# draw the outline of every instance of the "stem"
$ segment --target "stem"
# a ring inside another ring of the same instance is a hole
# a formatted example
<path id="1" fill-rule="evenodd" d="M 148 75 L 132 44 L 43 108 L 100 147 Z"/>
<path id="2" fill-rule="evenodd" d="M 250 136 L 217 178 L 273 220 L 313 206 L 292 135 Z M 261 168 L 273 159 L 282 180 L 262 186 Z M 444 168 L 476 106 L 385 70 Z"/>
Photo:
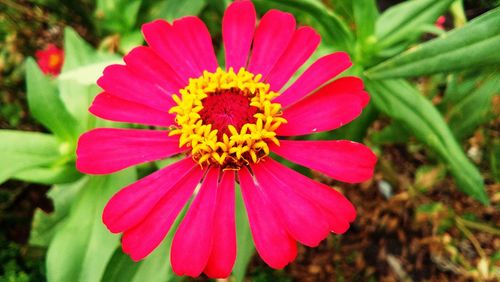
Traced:
<path id="1" fill-rule="evenodd" d="M 481 231 L 488 233 L 490 233 L 497 236 L 500 236 L 500 229 L 497 228 L 483 223 L 471 221 L 463 218 L 460 218 L 460 220 L 464 226 Z"/>
<path id="2" fill-rule="evenodd" d="M 464 225 L 463 221 L 460 217 L 456 217 L 455 219 L 458 229 L 462 231 L 464 234 L 469 240 L 473 245 L 477 252 L 481 258 L 485 258 L 486 256 L 483 249 L 481 247 L 479 242 L 466 226 Z"/>
<path id="3" fill-rule="evenodd" d="M 453 16 L 454 20 L 454 24 L 456 28 L 462 27 L 467 21 L 467 19 L 464 11 L 463 4 L 462 0 L 456 0 L 451 6 L 450 11 Z"/>

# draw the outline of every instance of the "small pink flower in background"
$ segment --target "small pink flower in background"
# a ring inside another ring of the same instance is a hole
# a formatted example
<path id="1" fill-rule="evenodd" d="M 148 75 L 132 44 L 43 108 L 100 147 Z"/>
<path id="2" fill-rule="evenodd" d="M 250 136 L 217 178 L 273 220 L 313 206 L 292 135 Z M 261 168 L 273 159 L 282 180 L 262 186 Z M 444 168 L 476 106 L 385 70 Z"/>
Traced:
<path id="1" fill-rule="evenodd" d="M 35 55 L 38 64 L 40 68 L 44 74 L 48 74 L 56 76 L 60 74 L 61 70 L 64 60 L 64 51 L 58 48 L 53 44 L 48 44 L 45 49 L 36 51 Z"/>
<path id="2" fill-rule="evenodd" d="M 445 29 L 444 24 L 446 22 L 446 18 L 445 16 L 441 16 L 436 20 L 435 25 L 435 26 L 442 30 L 444 30 Z"/>
<path id="3" fill-rule="evenodd" d="M 113 65 L 106 68 L 98 84 L 104 91 L 96 97 L 90 109 L 93 114 L 104 119 L 163 127 L 156 130 L 100 128 L 81 135 L 77 151 L 77 168 L 83 172 L 91 174 L 107 174 L 138 164 L 182 154 L 184 158 L 124 188 L 111 198 L 103 213 L 103 221 L 112 233 L 123 233 L 122 242 L 123 251 L 137 261 L 149 255 L 163 240 L 176 218 L 193 194 L 194 200 L 175 234 L 171 249 L 171 262 L 174 272 L 180 275 L 198 276 L 203 272 L 212 277 L 227 277 L 231 272 L 236 256 L 235 207 L 235 181 L 240 185 L 256 249 L 264 261 L 273 268 L 283 268 L 297 256 L 296 241 L 308 246 L 316 246 L 332 232 L 339 234 L 346 232 L 356 215 L 353 205 L 341 194 L 328 186 L 312 180 L 272 159 L 270 152 L 344 182 L 355 183 L 371 179 L 377 158 L 365 145 L 345 140 L 300 141 L 286 138 L 333 130 L 357 118 L 370 99 L 358 77 L 344 77 L 331 81 L 353 64 L 343 51 L 327 55 L 317 60 L 290 87 L 284 87 L 301 65 L 313 54 L 321 38 L 311 27 L 298 27 L 292 14 L 274 10 L 267 11 L 256 28 L 256 12 L 251 1 L 236 1 L 226 9 L 222 26 L 226 65 L 224 70 L 218 66 L 210 35 L 204 23 L 198 17 L 185 17 L 170 23 L 160 20 L 145 24 L 142 30 L 148 45 L 135 48 L 124 58 L 126 65 Z"/>

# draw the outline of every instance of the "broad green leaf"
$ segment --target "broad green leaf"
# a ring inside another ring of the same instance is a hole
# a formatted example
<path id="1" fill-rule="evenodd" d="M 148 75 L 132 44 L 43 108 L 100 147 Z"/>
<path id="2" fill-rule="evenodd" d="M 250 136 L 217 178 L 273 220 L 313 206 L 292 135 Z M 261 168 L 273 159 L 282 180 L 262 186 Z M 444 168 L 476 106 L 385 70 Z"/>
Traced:
<path id="1" fill-rule="evenodd" d="M 430 101 L 423 96 L 407 82 L 403 80 L 389 80 L 377 81 L 365 80 L 366 84 L 371 94 L 372 101 L 379 110 L 402 124 L 415 135 L 417 139 L 427 145 L 430 149 L 438 154 L 443 159 L 456 181 L 458 186 L 462 191 L 485 204 L 489 202 L 488 197 L 485 191 L 483 180 L 478 170 L 465 155 L 462 149 L 455 139 L 451 131 L 440 114 Z"/>
<path id="2" fill-rule="evenodd" d="M 306 13 L 321 26 L 324 31 L 322 33 L 323 39 L 334 45 L 338 49 L 348 51 L 352 49 L 354 42 L 354 36 L 344 21 L 336 14 L 319 1 L 313 0 L 257 0 L 259 1 L 254 1 L 256 5 L 271 5 L 280 9 L 297 13 Z"/>
<path id="3" fill-rule="evenodd" d="M 42 166 L 25 169 L 18 172 L 11 178 L 27 182 L 43 184 L 47 185 L 56 184 L 68 183 L 73 182 L 80 178 L 82 174 L 76 170 L 75 163 L 71 162 L 65 165 Z"/>
<path id="4" fill-rule="evenodd" d="M 146 4 L 150 7 L 147 12 L 145 21 L 151 21 L 160 18 L 166 19 L 168 21 L 172 21 L 181 17 L 191 15 L 198 15 L 202 11 L 206 4 L 206 0 L 188 0 L 180 1 L 176 0 L 154 1 L 150 1 Z"/>
<path id="5" fill-rule="evenodd" d="M 500 46 L 500 7 L 486 13 L 470 22 L 463 27 L 452 31 L 441 37 L 417 46 L 401 54 L 378 65 L 366 72 L 367 76 L 373 79 L 412 77 L 437 73 L 442 72 L 454 72 L 471 68 L 483 68 L 487 66 L 492 66 L 500 64 L 500 52 L 498 52 L 498 46 Z"/>
<path id="6" fill-rule="evenodd" d="M 98 62 L 86 65 L 61 73 L 58 79 L 63 81 L 70 80 L 74 83 L 85 85 L 91 85 L 95 84 L 97 80 L 102 74 L 105 67 L 112 64 L 123 64 L 123 60 L 114 58 L 107 60 Z"/>
<path id="7" fill-rule="evenodd" d="M 179 225 L 187 210 L 188 204 L 176 219 L 164 240 L 153 252 L 144 259 L 139 262 L 135 262 L 130 259 L 129 256 L 123 253 L 120 246 L 115 252 L 108 264 L 105 272 L 101 281 L 104 282 L 110 281 L 131 282 L 153 281 L 164 282 L 182 281 L 182 277 L 176 276 L 171 269 L 170 260 L 170 249 L 173 238 L 178 226 Z"/>
<path id="8" fill-rule="evenodd" d="M 96 84 L 98 77 L 102 75 L 103 68 L 110 64 L 123 62 L 115 55 L 102 53 L 97 51 L 80 37 L 75 31 L 70 28 L 66 28 L 64 41 L 65 59 L 63 70 L 58 79 L 58 85 L 61 98 L 70 113 L 76 118 L 79 123 L 79 128 L 80 132 L 89 129 L 89 114 L 88 109 L 93 99 L 100 91 Z"/>
<path id="9" fill-rule="evenodd" d="M 493 115 L 493 105 L 492 100 L 495 95 L 500 95 L 500 74 L 496 74 L 489 77 L 481 85 L 450 109 L 447 116 L 449 121 L 450 127 L 459 141 L 470 136 L 477 128 L 477 127 L 491 119 Z"/>
<path id="10" fill-rule="evenodd" d="M 142 0 L 97 0 L 97 7 L 95 13 L 96 17 L 98 21 L 98 26 L 103 28 L 111 32 L 125 33 L 131 30 L 134 26 L 136 22 L 137 15 L 141 6 Z"/>
<path id="11" fill-rule="evenodd" d="M 92 46 L 83 40 L 76 31 L 69 27 L 66 27 L 64 31 L 64 47 L 65 57 L 63 66 L 62 71 L 63 73 L 79 67 L 82 65 L 90 64 L 96 62 L 94 58 L 95 51 Z"/>
<path id="12" fill-rule="evenodd" d="M 56 87 L 52 81 L 40 71 L 35 61 L 30 57 L 26 62 L 27 98 L 31 115 L 61 139 L 70 142 L 75 142 L 78 134 L 78 125 L 76 120 L 71 116 L 62 102 Z"/>
<path id="13" fill-rule="evenodd" d="M 54 185 L 46 195 L 53 200 L 54 211 L 48 214 L 39 209 L 36 210 L 33 218 L 29 242 L 32 245 L 47 247 L 54 236 L 64 225 L 68 215 L 72 202 L 79 192 L 87 182 L 87 179 L 81 179 L 81 180 L 73 183 L 60 185 Z"/>
<path id="14" fill-rule="evenodd" d="M 136 178 L 134 170 L 128 169 L 109 176 L 89 176 L 85 178 L 83 187 L 72 203 L 66 223 L 54 236 L 50 244 L 47 255 L 47 280 L 52 281 L 100 281 L 107 264 L 119 243 L 119 236 L 109 232 L 101 221 L 102 211 L 106 203 L 115 192 L 132 182 Z"/>
<path id="15" fill-rule="evenodd" d="M 28 132 L 9 130 L 0 130 L 0 184 L 23 170 L 32 169 L 37 167 L 50 165 L 56 161 L 61 157 L 59 150 L 59 142 L 54 136 L 35 132 Z"/>
<path id="16" fill-rule="evenodd" d="M 134 276 L 142 263 L 142 261 L 138 262 L 134 262 L 129 256 L 123 253 L 121 247 L 118 247 L 110 260 L 102 277 L 101 281 L 118 281 L 123 282 L 130 281 Z"/>
<path id="17" fill-rule="evenodd" d="M 381 50 L 399 43 L 407 43 L 415 40 L 425 31 L 419 28 L 424 24 L 433 24 L 437 19 L 441 15 L 447 10 L 454 0 L 411 0 L 391 7 L 381 15 L 376 24 L 376 34 L 378 45 Z"/>
<path id="18" fill-rule="evenodd" d="M 235 264 L 233 268 L 233 274 L 232 274 L 237 282 L 241 282 L 244 281 L 246 271 L 249 263 L 255 252 L 255 249 L 249 224 L 247 214 L 239 185 L 236 185 L 236 218 L 237 240 L 237 256 Z"/>

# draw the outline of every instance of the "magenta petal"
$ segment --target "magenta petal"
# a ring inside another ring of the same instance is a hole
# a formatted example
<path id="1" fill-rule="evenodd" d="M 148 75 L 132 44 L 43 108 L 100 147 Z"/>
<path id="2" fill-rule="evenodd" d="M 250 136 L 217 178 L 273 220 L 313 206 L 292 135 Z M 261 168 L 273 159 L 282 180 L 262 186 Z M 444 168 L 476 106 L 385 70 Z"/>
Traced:
<path id="1" fill-rule="evenodd" d="M 281 104 L 283 108 L 301 99 L 307 95 L 351 66 L 352 64 L 347 53 L 343 52 L 338 52 L 324 56 L 316 61 L 284 92 L 280 96 L 276 98 L 274 102 L 277 102 Z"/>
<path id="2" fill-rule="evenodd" d="M 80 136 L 76 153 L 77 157 L 76 165 L 79 170 L 85 173 L 92 174 L 105 174 L 115 172 L 130 166 L 150 161 L 162 159 L 180 153 L 186 149 L 178 147 L 178 136 L 168 137 L 168 131 L 106 128 L 99 128 L 86 132 Z"/>
<path id="3" fill-rule="evenodd" d="M 147 80 L 144 79 L 140 76 L 131 72 L 129 67 L 122 65 L 111 65 L 106 67 L 103 73 L 103 76 L 98 79 L 97 84 L 108 93 L 119 98 L 151 107 L 160 110 L 169 109 L 172 105 L 171 93 L 169 93 L 164 89 Z"/>
<path id="4" fill-rule="evenodd" d="M 276 179 L 291 190 L 314 203 L 320 207 L 326 216 L 328 220 L 330 230 L 338 234 L 344 233 L 349 227 L 349 223 L 355 220 L 356 214 L 355 208 L 344 196 L 331 187 L 315 181 L 289 168 L 270 158 L 260 164 L 260 172 L 267 177 Z"/>
<path id="5" fill-rule="evenodd" d="M 276 10 L 269 10 L 262 18 L 255 32 L 252 53 L 249 63 L 248 68 L 249 71 L 255 74 L 261 74 L 265 78 L 285 51 L 293 36 L 296 24 L 293 15 Z"/>
<path id="6" fill-rule="evenodd" d="M 203 171 L 198 167 L 194 167 L 176 184 L 168 191 L 154 207 L 152 207 L 151 211 L 142 222 L 132 228 L 124 232 L 122 239 L 122 243 L 123 251 L 128 254 L 135 261 L 142 259 L 153 251 L 161 242 L 168 232 L 179 213 L 189 199 L 201 179 L 203 175 Z"/>
<path id="7" fill-rule="evenodd" d="M 119 122 L 136 123 L 148 125 L 168 127 L 175 124 L 175 115 L 169 114 L 167 109 L 161 111 L 142 104 L 137 103 L 125 100 L 107 93 L 103 92 L 95 98 L 89 110 L 94 115 L 104 119 Z"/>
<path id="8" fill-rule="evenodd" d="M 305 166 L 323 173 L 334 179 L 349 183 L 357 183 L 365 181 L 372 177 L 377 158 L 369 148 L 361 144 L 355 142 L 342 140 L 326 141 L 304 141 L 280 140 L 280 146 L 272 145 L 271 151 L 285 158 L 301 165 Z"/>
<path id="9" fill-rule="evenodd" d="M 189 52 L 198 66 L 198 70 L 204 71 L 215 72 L 218 66 L 210 34 L 205 24 L 198 17 L 188 16 L 175 21 L 174 20 L 173 26 L 177 33 L 182 39 L 187 49 L 185 51 Z"/>
<path id="10" fill-rule="evenodd" d="M 222 33 L 225 51 L 225 55 L 226 69 L 233 68 L 237 72 L 242 67 L 246 67 L 254 32 L 255 29 L 256 15 L 255 9 L 251 1 L 244 0 L 246 1 L 236 1 L 229 5 L 224 14 L 222 22 Z"/>
<path id="11" fill-rule="evenodd" d="M 313 94 L 303 99 L 284 110 L 283 116 L 288 122 L 279 127 L 276 133 L 280 136 L 291 136 L 304 135 L 336 129 L 350 122 L 360 115 L 369 98 L 368 94 L 364 90 L 355 90 L 356 85 L 350 85 L 349 82 L 356 78 L 347 77 L 341 78 L 325 86 Z"/>
<path id="12" fill-rule="evenodd" d="M 150 47 L 154 50 L 157 55 L 170 65 L 170 67 L 176 71 L 182 81 L 188 81 L 189 78 L 195 78 L 202 75 L 203 70 L 199 69 L 196 61 L 184 42 L 179 33 L 173 26 L 164 20 L 155 20 L 155 21 L 142 25 L 142 31 L 146 41 Z"/>
<path id="13" fill-rule="evenodd" d="M 270 84 L 270 90 L 275 91 L 280 91 L 281 89 L 298 69 L 313 53 L 316 49 L 320 41 L 320 36 L 311 27 L 302 27 L 296 30 L 291 41 L 284 54 L 282 55 L 273 68 L 266 79 L 266 82 Z"/>
<path id="14" fill-rule="evenodd" d="M 285 183 L 271 175 L 259 164 L 251 166 L 257 181 L 263 192 L 267 194 L 272 203 L 277 209 L 280 217 L 285 224 L 291 236 L 302 244 L 312 247 L 316 246 L 329 235 L 329 224 L 323 212 L 310 200 L 298 194 Z"/>
<path id="15" fill-rule="evenodd" d="M 154 83 L 158 87 L 162 87 L 170 94 L 178 93 L 178 90 L 184 87 L 188 83 L 187 79 L 181 79 L 174 70 L 155 53 L 150 47 L 140 46 L 131 50 L 124 58 L 125 63 L 130 67 L 131 71 L 145 79 L 149 80 Z"/>
<path id="16" fill-rule="evenodd" d="M 214 232 L 214 218 L 216 206 L 218 177 L 219 172 L 218 168 L 211 167 L 209 170 L 197 195 L 173 238 L 171 252 L 171 263 L 173 271 L 178 275 L 186 275 L 196 277 L 200 275 L 207 263 L 212 247 L 212 243 Z"/>
<path id="17" fill-rule="evenodd" d="M 103 221 L 110 231 L 114 233 L 122 232 L 133 227 L 142 221 L 151 211 L 155 206 L 177 183 L 181 179 L 190 171 L 196 167 L 196 163 L 192 159 L 188 157 L 155 172 L 124 188 L 115 194 L 106 205 L 103 212 Z"/>
<path id="18" fill-rule="evenodd" d="M 230 275 L 236 259 L 236 238 L 235 215 L 235 193 L 234 189 L 235 183 L 235 175 L 233 171 L 223 172 L 221 182 L 219 183 L 217 195 L 217 205 L 215 214 L 214 231 L 215 229 L 213 240 L 211 253 L 204 271 L 206 275 L 212 278 L 224 278 Z"/>
<path id="19" fill-rule="evenodd" d="M 281 221 L 273 211 L 275 207 L 266 194 L 262 192 L 261 188 L 255 184 L 247 168 L 242 168 L 238 173 L 243 197 L 248 216 L 250 226 L 257 251 L 263 260 L 271 267 L 277 269 L 281 269 L 294 259 L 297 253 L 296 243 L 290 236 Z"/>

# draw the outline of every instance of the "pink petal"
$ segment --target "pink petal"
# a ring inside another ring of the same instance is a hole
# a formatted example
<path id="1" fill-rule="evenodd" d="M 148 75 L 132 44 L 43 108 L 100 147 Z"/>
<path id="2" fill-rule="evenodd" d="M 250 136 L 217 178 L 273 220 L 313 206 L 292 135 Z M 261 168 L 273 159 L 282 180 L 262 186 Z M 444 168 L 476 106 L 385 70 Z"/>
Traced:
<path id="1" fill-rule="evenodd" d="M 266 82 L 270 84 L 270 90 L 278 92 L 283 87 L 298 69 L 313 53 L 316 49 L 320 41 L 320 36 L 315 30 L 309 27 L 302 27 L 296 30 L 284 54 L 282 55 L 273 68 L 266 79 Z"/>
<path id="2" fill-rule="evenodd" d="M 238 173 L 243 197 L 248 216 L 253 238 L 257 251 L 263 260 L 271 267 L 277 269 L 281 269 L 294 259 L 297 253 L 296 244 L 294 240 L 289 235 L 280 219 L 273 211 L 274 207 L 272 203 L 265 193 L 262 192 L 261 188 L 255 184 L 249 172 L 246 168 L 242 168 Z"/>
<path id="3" fill-rule="evenodd" d="M 142 25 L 142 31 L 147 43 L 155 52 L 161 58 L 178 74 L 182 81 L 188 81 L 189 78 L 194 78 L 198 77 L 202 74 L 203 70 L 199 68 L 196 61 L 178 32 L 174 27 L 164 20 L 155 20 L 155 21 Z"/>
<path id="4" fill-rule="evenodd" d="M 189 199 L 195 187 L 197 186 L 203 175 L 203 171 L 198 167 L 194 167 L 176 184 L 171 188 L 151 210 L 151 211 L 142 222 L 130 229 L 124 232 L 122 239 L 122 243 L 123 251 L 128 254 L 135 261 L 142 259 L 154 250 L 161 242 L 168 232 L 179 213 Z"/>
<path id="5" fill-rule="evenodd" d="M 173 26 L 177 33 L 183 41 L 187 49 L 183 52 L 189 52 L 198 66 L 198 70 L 204 71 L 215 72 L 218 66 L 218 64 L 213 47 L 210 34 L 205 24 L 198 17 L 192 16 L 188 16 L 175 21 L 174 20 Z"/>
<path id="6" fill-rule="evenodd" d="M 283 117 L 289 122 L 278 127 L 277 134 L 281 136 L 289 136 L 304 135 L 331 130 L 342 126 L 350 122 L 360 115 L 369 98 L 368 94 L 362 90 L 355 90 L 356 84 L 351 87 L 350 82 L 360 80 L 352 77 L 345 78 L 341 78 L 325 86 L 313 94 L 303 99 L 284 110 Z"/>
<path id="7" fill-rule="evenodd" d="M 103 76 L 98 79 L 97 84 L 108 93 L 119 98 L 133 102 L 138 103 L 160 110 L 169 109 L 172 105 L 172 99 L 167 91 L 151 82 L 131 72 L 129 67 L 122 65 L 111 65 L 106 67 L 103 73 Z"/>
<path id="8" fill-rule="evenodd" d="M 167 93 L 171 94 L 178 93 L 178 90 L 184 87 L 188 83 L 187 79 L 181 79 L 173 69 L 166 63 L 149 47 L 139 46 L 130 51 L 124 58 L 125 63 L 130 67 L 131 71 L 145 79 L 149 80 L 157 86 L 165 89 Z"/>
<path id="9" fill-rule="evenodd" d="M 256 19 L 256 14 L 255 9 L 251 1 L 245 1 L 236 1 L 229 5 L 224 14 L 222 22 L 222 33 L 225 51 L 225 55 L 226 69 L 233 67 L 236 72 L 242 67 L 246 67 L 254 32 Z"/>
<path id="10" fill-rule="evenodd" d="M 113 121 L 121 122 L 145 124 L 146 125 L 159 126 L 168 127 L 175 124 L 175 115 L 168 113 L 168 109 L 164 109 L 163 111 L 141 104 L 125 100 L 104 92 L 95 97 L 89 111 L 93 114 L 101 118 Z"/>
<path id="11" fill-rule="evenodd" d="M 285 185 L 291 190 L 314 203 L 320 207 L 326 216 L 328 220 L 330 230 L 338 234 L 344 233 L 349 227 L 349 223 L 355 220 L 356 214 L 355 208 L 344 196 L 331 187 L 315 181 L 272 159 L 268 158 L 265 162 L 260 163 L 261 169 L 260 173 L 270 178 L 277 179 Z"/>
<path id="12" fill-rule="evenodd" d="M 110 231 L 114 233 L 122 232 L 133 227 L 139 223 L 152 211 L 155 206 L 166 194 L 170 192 L 177 183 L 192 170 L 198 165 L 189 157 L 186 158 L 157 171 L 124 188 L 114 195 L 107 204 L 103 212 L 103 221 Z"/>
<path id="13" fill-rule="evenodd" d="M 285 51 L 293 36 L 296 24 L 293 15 L 276 10 L 269 10 L 262 18 L 255 32 L 252 54 L 249 62 L 248 69 L 251 72 L 255 74 L 260 74 L 265 78 L 281 56 Z"/>
<path id="14" fill-rule="evenodd" d="M 209 170 L 197 195 L 173 238 L 171 252 L 171 263 L 173 271 L 179 276 L 184 275 L 195 277 L 199 276 L 205 267 L 209 257 L 212 246 L 213 235 L 216 230 L 214 228 L 214 217 L 216 208 L 218 176 L 219 172 L 218 168 L 211 167 Z"/>
<path id="15" fill-rule="evenodd" d="M 281 95 L 275 99 L 275 102 L 281 103 L 282 107 L 285 107 L 299 100 L 339 74 L 349 68 L 352 64 L 347 53 L 343 52 L 337 52 L 332 54 L 324 56 L 315 62 Z"/>
<path id="16" fill-rule="evenodd" d="M 125 129 L 107 128 L 98 128 L 82 134 L 78 142 L 76 167 L 82 172 L 90 174 L 105 174 L 115 172 L 130 166 L 146 162 L 165 158 L 180 153 L 186 149 L 178 147 L 178 136 L 168 137 L 168 131 L 152 130 Z"/>
<path id="17" fill-rule="evenodd" d="M 251 166 L 259 186 L 263 193 L 267 194 L 272 203 L 277 209 L 280 217 L 285 224 L 291 236 L 302 244 L 313 247 L 318 245 L 324 239 L 329 235 L 329 224 L 323 212 L 311 201 L 307 198 L 305 198 L 298 194 L 286 184 L 268 173 L 260 164 Z"/>
<path id="18" fill-rule="evenodd" d="M 280 146 L 272 145 L 271 151 L 291 161 L 318 171 L 323 173 L 334 179 L 349 183 L 357 183 L 365 181 L 372 177 L 377 158 L 370 149 L 362 144 L 350 141 L 343 140 L 327 141 L 304 141 L 280 140 Z"/>
<path id="19" fill-rule="evenodd" d="M 217 195 L 217 205 L 215 214 L 214 231 L 215 229 L 213 240 L 211 253 L 204 271 L 211 278 L 224 278 L 230 275 L 236 259 L 236 239 L 235 216 L 235 194 L 234 190 L 235 176 L 234 171 L 223 172 L 221 182 L 219 183 Z"/>

